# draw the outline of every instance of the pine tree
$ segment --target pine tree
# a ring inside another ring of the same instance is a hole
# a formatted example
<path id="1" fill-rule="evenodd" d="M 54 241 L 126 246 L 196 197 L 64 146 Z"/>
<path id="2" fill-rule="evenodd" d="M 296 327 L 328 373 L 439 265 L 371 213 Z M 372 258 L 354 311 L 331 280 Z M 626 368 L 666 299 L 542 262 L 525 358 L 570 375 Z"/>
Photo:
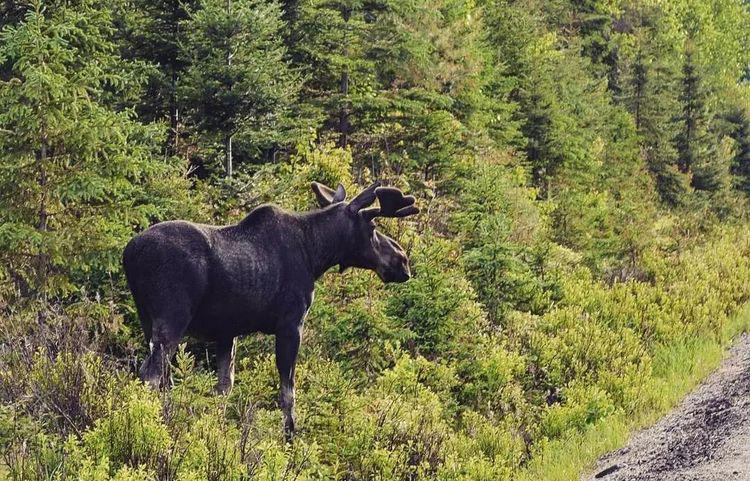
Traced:
<path id="1" fill-rule="evenodd" d="M 294 121 L 290 116 L 290 105 L 297 98 L 298 80 L 285 59 L 286 52 L 280 34 L 282 27 L 280 7 L 275 2 L 262 0 L 204 0 L 183 25 L 188 37 L 182 53 L 188 67 L 181 83 L 181 93 L 184 97 L 191 127 L 195 129 L 204 144 L 215 145 L 220 143 L 223 147 L 225 175 L 231 177 L 234 169 L 233 138 L 239 137 L 248 158 L 258 158 L 262 150 L 278 143 L 290 143 L 289 130 Z"/>
<path id="2" fill-rule="evenodd" d="M 146 227 L 153 219 L 162 217 L 185 198 L 186 190 L 179 167 L 153 157 L 161 137 L 157 129 L 138 124 L 131 110 L 114 110 L 109 99 L 139 83 L 137 73 L 115 53 L 111 10 L 93 1 L 50 3 L 34 0 L 20 23 L 5 27 L 0 35 L 0 58 L 8 67 L 8 76 L 0 82 L 0 257 L 0 274 L 9 275 L 22 295 L 39 297 L 70 292 L 75 288 L 72 280 L 85 273 L 85 284 L 95 287 L 119 269 L 121 249 L 135 226 Z"/>

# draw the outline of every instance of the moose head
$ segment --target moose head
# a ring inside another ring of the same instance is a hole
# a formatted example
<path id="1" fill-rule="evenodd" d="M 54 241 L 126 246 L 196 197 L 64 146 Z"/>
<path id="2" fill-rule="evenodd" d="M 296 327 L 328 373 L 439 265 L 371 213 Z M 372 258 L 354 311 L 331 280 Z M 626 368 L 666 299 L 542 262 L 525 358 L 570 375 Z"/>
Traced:
<path id="1" fill-rule="evenodd" d="M 374 222 L 375 217 L 400 218 L 416 214 L 420 211 L 414 204 L 415 200 L 414 196 L 405 196 L 399 189 L 391 187 L 381 187 L 379 182 L 373 183 L 350 201 L 346 203 L 346 191 L 340 183 L 335 191 L 319 182 L 312 182 L 312 188 L 320 206 L 333 211 L 335 227 L 345 234 L 347 241 L 339 259 L 339 265 L 342 272 L 350 266 L 375 271 L 383 282 L 404 282 L 410 278 L 409 261 L 402 247 L 393 239 L 378 231 Z M 375 200 L 379 200 L 379 207 L 371 207 Z"/>

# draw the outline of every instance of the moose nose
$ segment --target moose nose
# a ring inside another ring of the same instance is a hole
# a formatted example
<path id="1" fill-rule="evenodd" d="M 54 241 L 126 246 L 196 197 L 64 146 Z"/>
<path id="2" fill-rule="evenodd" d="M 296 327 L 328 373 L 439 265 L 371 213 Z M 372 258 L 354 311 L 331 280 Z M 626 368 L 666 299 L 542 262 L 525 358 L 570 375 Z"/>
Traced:
<path id="1" fill-rule="evenodd" d="M 411 278 L 411 274 L 408 259 L 403 253 L 400 257 L 400 263 L 398 271 L 399 271 L 399 277 L 398 282 L 405 282 Z"/>

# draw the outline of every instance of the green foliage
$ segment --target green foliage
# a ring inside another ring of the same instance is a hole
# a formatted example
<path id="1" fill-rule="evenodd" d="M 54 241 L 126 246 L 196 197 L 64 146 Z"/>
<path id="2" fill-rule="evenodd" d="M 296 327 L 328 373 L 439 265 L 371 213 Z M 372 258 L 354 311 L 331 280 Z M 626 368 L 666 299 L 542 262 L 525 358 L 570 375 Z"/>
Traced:
<path id="1" fill-rule="evenodd" d="M 25 295 L 67 294 L 78 288 L 74 281 L 84 276 L 95 283 L 103 281 L 119 267 L 122 246 L 131 237 L 133 227 L 144 227 L 154 220 L 183 211 L 179 204 L 187 199 L 186 184 L 177 161 L 165 162 L 153 156 L 160 135 L 158 129 L 138 123 L 130 110 L 115 109 L 110 99 L 113 93 L 120 93 L 138 85 L 137 69 L 117 57 L 113 40 L 111 12 L 90 0 L 76 6 L 52 5 L 34 1 L 22 21 L 3 30 L 0 51 L 0 62 L 9 68 L 0 85 L 0 161 L 0 252 L 3 274 L 10 277 Z"/>
<path id="2" fill-rule="evenodd" d="M 169 129 L 166 142 L 165 154 L 172 155 L 178 150 L 181 125 L 180 118 L 182 103 L 177 91 L 179 79 L 187 67 L 182 57 L 180 45 L 184 40 L 183 26 L 188 17 L 190 9 L 195 5 L 195 1 L 171 0 L 134 0 L 114 3 L 121 55 L 125 58 L 154 64 L 153 68 L 148 69 L 148 81 L 145 88 L 145 94 L 139 100 L 136 110 L 141 118 L 149 122 L 159 122 L 169 119 Z"/>
<path id="3" fill-rule="evenodd" d="M 289 142 L 283 130 L 290 127 L 288 111 L 298 89 L 297 80 L 285 61 L 285 49 L 279 36 L 282 26 L 279 5 L 274 2 L 242 0 L 226 2 L 222 0 L 205 0 L 200 2 L 197 8 L 181 26 L 185 34 L 185 44 L 181 46 L 186 68 L 179 85 L 180 95 L 185 99 L 190 128 L 205 136 L 204 142 L 222 143 L 227 162 L 227 175 L 232 176 L 232 149 L 231 140 L 235 135 L 249 158 L 257 158 L 263 149 Z"/>
<path id="4" fill-rule="evenodd" d="M 465 237 L 463 261 L 466 271 L 493 323 L 501 324 L 506 313 L 511 310 L 542 312 L 550 305 L 553 294 L 554 273 L 542 274 L 543 253 L 549 244 L 549 205 L 535 202 L 537 190 L 528 187 L 523 169 L 488 160 L 471 167 L 476 175 L 464 180 L 461 185 L 460 203 L 462 207 L 453 218 L 453 224 L 456 230 Z"/>
<path id="5" fill-rule="evenodd" d="M 370 374 L 381 371 L 390 366 L 406 343 L 413 342 L 414 333 L 402 324 L 401 319 L 388 315 L 383 297 L 387 293 L 382 289 L 372 290 L 372 275 L 358 272 L 353 272 L 339 279 L 327 279 L 316 292 L 316 300 L 310 313 L 308 323 L 317 338 L 309 341 L 315 343 L 326 356 L 357 372 Z"/>
<path id="6" fill-rule="evenodd" d="M 455 248 L 449 241 L 426 238 L 412 252 L 412 260 L 418 273 L 411 282 L 394 288 L 395 294 L 389 298 L 386 312 L 391 316 L 397 318 L 414 333 L 417 351 L 428 356 L 438 356 L 450 358 L 461 358 L 471 354 L 472 348 L 470 339 L 483 330 L 486 322 L 484 313 L 476 302 L 474 292 L 470 284 L 450 265 L 457 263 Z"/>
<path id="7" fill-rule="evenodd" d="M 110 360 L 91 351 L 77 356 L 81 339 L 96 342 L 82 327 L 102 322 L 101 313 L 92 308 L 85 317 L 51 313 L 47 322 L 60 328 L 38 331 L 36 319 L 5 311 L 3 341 L 16 344 L 20 338 L 54 350 L 35 349 L 36 354 L 0 351 L 3 407 L 0 411 L 1 456 L 13 480 L 31 480 L 60 469 L 70 478 L 100 480 L 138 480 L 164 476 L 182 480 L 274 479 L 286 473 L 304 479 L 514 479 L 528 454 L 615 416 L 648 408 L 654 400 L 644 394 L 663 370 L 661 356 L 668 347 L 724 334 L 728 316 L 750 298 L 750 237 L 743 229 L 727 229 L 703 244 L 675 255 L 651 250 L 643 262 L 651 280 L 603 284 L 582 266 L 559 279 L 560 299 L 537 315 L 509 310 L 502 331 L 471 318 L 471 312 L 480 312 L 467 285 L 458 289 L 424 267 L 449 252 L 444 244 L 415 257 L 415 280 L 425 276 L 414 295 L 400 290 L 381 292 L 392 306 L 376 302 L 369 307 L 394 327 L 400 322 L 414 332 L 414 348 L 429 355 L 431 359 L 411 354 L 396 342 L 379 363 L 368 359 L 379 351 L 371 346 L 345 354 L 334 348 L 322 355 L 332 342 L 363 342 L 361 331 L 331 333 L 330 306 L 319 307 L 307 326 L 313 333 L 299 370 L 298 395 L 299 435 L 292 445 L 283 444 L 280 428 L 281 418 L 275 403 L 277 381 L 273 359 L 268 349 L 241 358 L 236 389 L 229 398 L 212 394 L 213 377 L 200 360 L 182 347 L 175 359 L 173 389 L 162 393 L 152 391 Z M 355 283 L 327 286 L 316 302 L 334 305 L 360 298 L 368 280 L 364 276 Z M 419 292 L 428 285 L 441 295 L 433 298 Z M 389 309 L 410 307 L 396 317 Z M 30 371 L 23 384 L 11 381 Z"/>
<path id="8" fill-rule="evenodd" d="M 83 448 L 95 456 L 107 459 L 111 469 L 115 470 L 126 464 L 136 467 L 155 463 L 160 453 L 168 447 L 170 438 L 167 428 L 161 421 L 161 404 L 155 394 L 141 384 L 132 383 L 124 388 L 119 394 L 120 403 L 112 406 L 110 412 L 97 420 L 95 424 L 83 437 Z"/>

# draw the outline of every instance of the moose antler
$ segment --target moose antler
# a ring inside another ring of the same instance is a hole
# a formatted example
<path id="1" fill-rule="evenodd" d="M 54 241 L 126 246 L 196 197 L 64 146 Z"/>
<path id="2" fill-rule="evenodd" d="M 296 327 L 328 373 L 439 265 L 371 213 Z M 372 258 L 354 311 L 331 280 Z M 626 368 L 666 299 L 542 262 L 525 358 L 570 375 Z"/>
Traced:
<path id="1" fill-rule="evenodd" d="M 375 181 L 360 193 L 350 202 L 348 207 L 351 212 L 355 213 L 369 206 L 376 200 L 376 196 L 375 192 L 379 189 L 381 184 L 379 181 Z"/>
<path id="2" fill-rule="evenodd" d="M 414 204 L 415 202 L 415 197 L 410 195 L 405 196 L 401 190 L 393 187 L 380 187 L 374 190 L 374 194 L 379 201 L 380 207 L 362 210 L 361 214 L 368 220 L 378 217 L 400 218 L 416 214 L 420 211 Z"/>

